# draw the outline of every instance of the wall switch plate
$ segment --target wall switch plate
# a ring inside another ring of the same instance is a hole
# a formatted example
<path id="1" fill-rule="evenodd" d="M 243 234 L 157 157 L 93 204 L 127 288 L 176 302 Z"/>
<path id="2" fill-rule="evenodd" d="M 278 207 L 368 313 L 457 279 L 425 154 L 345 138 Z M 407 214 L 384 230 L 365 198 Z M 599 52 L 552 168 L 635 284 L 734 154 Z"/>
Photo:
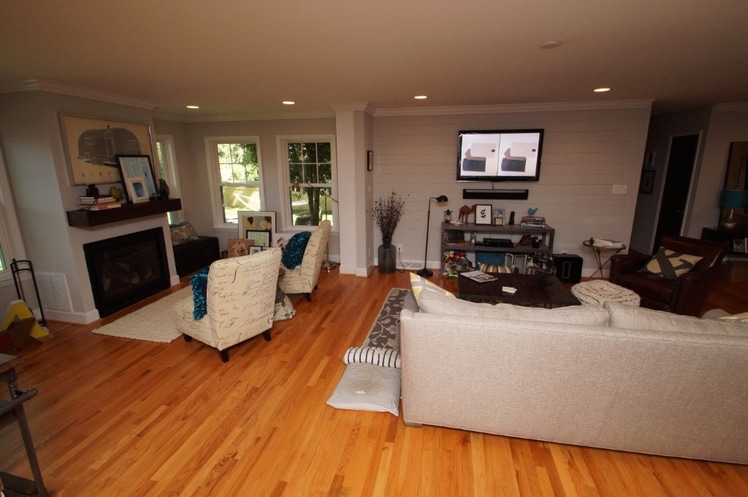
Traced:
<path id="1" fill-rule="evenodd" d="M 612 194 L 617 195 L 623 195 L 627 194 L 627 185 L 623 184 L 624 185 L 613 185 L 612 190 Z"/>

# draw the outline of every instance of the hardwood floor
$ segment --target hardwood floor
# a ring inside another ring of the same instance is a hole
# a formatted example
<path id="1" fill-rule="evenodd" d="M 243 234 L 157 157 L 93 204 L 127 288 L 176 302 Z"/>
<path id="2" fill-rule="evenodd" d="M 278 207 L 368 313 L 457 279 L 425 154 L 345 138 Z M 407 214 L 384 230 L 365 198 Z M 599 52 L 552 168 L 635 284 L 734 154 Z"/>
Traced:
<path id="1" fill-rule="evenodd" d="M 270 343 L 259 337 L 230 349 L 230 362 L 222 364 L 215 350 L 180 338 L 167 345 L 101 336 L 89 332 L 101 323 L 83 326 L 49 322 L 50 335 L 40 346 L 23 352 L 18 371 L 21 388 L 37 387 L 40 394 L 25 405 L 45 482 L 52 496 L 429 496 L 630 496 L 725 497 L 748 495 L 748 466 L 659 457 L 545 443 L 434 427 L 410 428 L 391 414 L 337 410 L 325 405 L 345 368 L 341 358 L 347 347 L 361 345 L 390 287 L 409 287 L 408 272 L 383 275 L 374 272 L 369 279 L 342 275 L 324 272 L 310 304 L 301 296 L 291 297 L 298 311 L 295 319 L 275 324 Z M 17 428 L 13 424 L 0 430 L 0 470 L 30 476 Z M 720 307 L 731 312 L 748 310 L 748 283 L 719 283 L 705 307 Z M 454 291 L 456 281 L 433 278 Z"/>

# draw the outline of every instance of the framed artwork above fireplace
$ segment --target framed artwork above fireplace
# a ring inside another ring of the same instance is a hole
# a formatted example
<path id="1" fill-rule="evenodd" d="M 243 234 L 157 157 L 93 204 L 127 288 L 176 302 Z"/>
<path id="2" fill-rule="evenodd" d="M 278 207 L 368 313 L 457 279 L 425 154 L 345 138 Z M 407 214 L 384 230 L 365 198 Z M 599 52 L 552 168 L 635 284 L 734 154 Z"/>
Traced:
<path id="1" fill-rule="evenodd" d="M 70 169 L 71 185 L 108 184 L 121 182 L 116 155 L 153 155 L 151 127 L 147 124 L 137 123 L 61 114 L 60 119 L 66 158 Z"/>

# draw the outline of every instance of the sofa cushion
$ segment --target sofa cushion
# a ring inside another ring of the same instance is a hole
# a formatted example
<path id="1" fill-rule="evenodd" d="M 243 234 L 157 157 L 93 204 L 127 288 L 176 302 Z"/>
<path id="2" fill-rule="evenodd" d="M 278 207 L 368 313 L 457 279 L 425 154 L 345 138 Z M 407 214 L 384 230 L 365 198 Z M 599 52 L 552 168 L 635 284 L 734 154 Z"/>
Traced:
<path id="1" fill-rule="evenodd" d="M 439 293 L 452 299 L 456 298 L 454 294 L 442 288 L 428 280 L 414 273 L 410 273 L 411 288 L 417 302 L 420 302 L 420 297 L 424 289 Z"/>
<path id="2" fill-rule="evenodd" d="M 294 234 L 287 243 L 284 249 L 281 262 L 287 269 L 291 270 L 297 267 L 302 262 L 306 247 L 311 236 L 311 232 L 307 231 Z"/>
<path id="3" fill-rule="evenodd" d="M 713 320 L 701 319 L 690 316 L 683 316 L 663 311 L 634 307 L 609 301 L 604 303 L 604 307 L 609 313 L 611 327 L 638 330 L 646 330 L 672 332 L 682 332 L 706 334 L 736 336 L 748 336 L 748 327 L 741 325 Z"/>
<path id="4" fill-rule="evenodd" d="M 341 409 L 380 412 L 389 412 L 396 416 L 400 415 L 398 407 L 400 398 L 401 382 L 400 370 L 395 368 L 385 368 L 366 363 L 354 363 L 348 365 L 337 386 L 326 403 L 335 408 Z"/>
<path id="5" fill-rule="evenodd" d="M 419 305 L 422 312 L 434 314 L 444 314 L 505 320 L 526 321 L 536 321 L 573 324 L 596 326 L 608 326 L 608 312 L 601 307 L 587 305 L 562 307 L 551 309 L 528 307 L 502 303 L 493 305 L 485 303 L 476 303 L 448 297 L 426 288 L 421 294 Z"/>
<path id="6" fill-rule="evenodd" d="M 682 253 L 661 247 L 658 251 L 646 265 L 641 270 L 641 272 L 646 272 L 669 279 L 677 279 L 680 275 L 685 274 L 691 270 L 703 257 Z"/>

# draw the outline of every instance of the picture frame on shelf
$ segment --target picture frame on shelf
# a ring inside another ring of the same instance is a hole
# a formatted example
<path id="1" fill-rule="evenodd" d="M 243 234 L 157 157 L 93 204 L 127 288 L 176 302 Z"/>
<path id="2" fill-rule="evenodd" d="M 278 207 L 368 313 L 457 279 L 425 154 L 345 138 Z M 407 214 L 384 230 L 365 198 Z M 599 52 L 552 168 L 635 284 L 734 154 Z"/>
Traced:
<path id="1" fill-rule="evenodd" d="M 65 155 L 69 170 L 72 185 L 109 184 L 123 182 L 118 166 L 117 155 L 153 155 L 153 145 L 151 127 L 146 124 L 64 114 L 59 114 Z"/>
<path id="2" fill-rule="evenodd" d="M 131 203 L 135 203 L 148 202 L 150 199 L 147 191 L 147 187 L 144 178 L 140 177 L 134 177 L 126 179 L 126 189 L 130 198 Z"/>
<path id="3" fill-rule="evenodd" d="M 255 254 L 259 253 L 263 251 L 264 247 L 260 246 L 253 246 L 249 247 L 249 255 Z"/>
<path id="4" fill-rule="evenodd" d="M 734 238 L 732 241 L 732 251 L 736 253 L 745 253 L 746 242 L 746 238 Z"/>
<path id="5" fill-rule="evenodd" d="M 129 203 L 136 203 L 146 201 L 156 197 L 157 193 L 154 178 L 154 173 L 149 155 L 116 155 L 117 163 L 124 186 L 125 195 Z M 135 188 L 143 188 L 137 193 Z"/>
<path id="6" fill-rule="evenodd" d="M 489 204 L 476 204 L 475 209 L 475 225 L 489 225 L 493 224 L 492 213 L 492 206 Z"/>
<path id="7" fill-rule="evenodd" d="M 238 211 L 238 219 L 239 237 L 255 240 L 255 246 L 272 247 L 276 240 L 275 221 L 275 212 L 271 211 Z M 260 243 L 266 240 L 266 243 Z"/>
<path id="8" fill-rule="evenodd" d="M 494 211 L 493 220 L 493 224 L 496 226 L 500 226 L 504 225 L 505 210 L 503 209 L 495 209 Z"/>

